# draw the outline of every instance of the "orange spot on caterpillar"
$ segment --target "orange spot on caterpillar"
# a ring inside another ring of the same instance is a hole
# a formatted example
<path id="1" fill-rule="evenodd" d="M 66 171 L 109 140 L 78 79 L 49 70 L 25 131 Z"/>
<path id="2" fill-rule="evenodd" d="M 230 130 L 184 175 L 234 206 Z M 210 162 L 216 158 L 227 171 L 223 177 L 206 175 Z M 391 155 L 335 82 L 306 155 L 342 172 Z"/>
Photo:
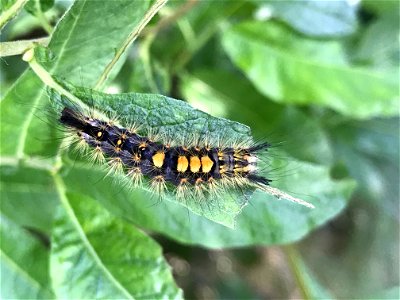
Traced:
<path id="1" fill-rule="evenodd" d="M 201 165 L 201 161 L 200 161 L 199 157 L 195 156 L 191 156 L 190 159 L 190 168 L 191 172 L 196 173 L 200 170 Z"/>
<path id="2" fill-rule="evenodd" d="M 184 156 L 180 156 L 178 157 L 177 166 L 177 171 L 180 172 L 185 172 L 188 168 L 189 163 L 187 158 Z"/>
<path id="3" fill-rule="evenodd" d="M 214 164 L 212 160 L 207 156 L 204 156 L 202 157 L 201 158 L 202 171 L 205 173 L 206 173 L 210 172 Z"/>
<path id="4" fill-rule="evenodd" d="M 152 156 L 152 160 L 155 167 L 160 168 L 161 168 L 164 162 L 165 157 L 165 153 L 163 152 L 157 152 L 156 154 Z"/>

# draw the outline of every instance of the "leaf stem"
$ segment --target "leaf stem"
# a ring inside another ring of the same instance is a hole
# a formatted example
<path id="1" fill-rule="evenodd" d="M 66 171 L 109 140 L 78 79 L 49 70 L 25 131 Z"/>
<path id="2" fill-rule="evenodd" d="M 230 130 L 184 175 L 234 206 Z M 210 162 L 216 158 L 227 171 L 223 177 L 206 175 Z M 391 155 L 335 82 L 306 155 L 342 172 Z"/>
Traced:
<path id="1" fill-rule="evenodd" d="M 158 11 L 165 5 L 168 0 L 157 0 L 150 8 L 145 15 L 141 21 L 129 35 L 121 47 L 116 51 L 115 55 L 111 61 L 106 67 L 96 84 L 94 89 L 100 89 L 104 83 L 107 79 L 112 69 L 125 51 L 136 39 L 140 33 L 147 24 Z"/>
<path id="2" fill-rule="evenodd" d="M 53 28 L 48 21 L 44 13 L 43 13 L 40 1 L 36 1 L 35 5 L 36 11 L 36 16 L 44 30 L 50 35 L 52 33 L 53 29 Z"/>
<path id="3" fill-rule="evenodd" d="M 28 62 L 31 68 L 42 81 L 44 83 L 58 92 L 68 98 L 72 101 L 87 109 L 89 108 L 79 99 L 74 95 L 68 91 L 54 80 L 50 74 L 38 63 L 35 57 L 35 48 L 32 48 L 25 52 L 22 58 L 23 60 Z"/>
<path id="4" fill-rule="evenodd" d="M 282 247 L 288 259 L 289 265 L 297 285 L 299 289 L 303 299 L 313 299 L 312 294 L 304 277 L 302 273 L 300 263 L 301 265 L 301 259 L 300 255 L 294 245 L 289 245 Z"/>
<path id="5" fill-rule="evenodd" d="M 18 13 L 25 5 L 28 0 L 16 0 L 13 5 L 3 12 L 0 16 L 0 30 L 14 17 L 18 14 Z"/>
<path id="6" fill-rule="evenodd" d="M 4 57 L 8 56 L 19 55 L 25 53 L 28 49 L 33 48 L 35 44 L 39 44 L 45 46 L 49 43 L 49 37 L 44 37 L 46 38 L 41 38 L 29 40 L 22 40 L 18 41 L 4 42 L 0 43 L 0 57 Z"/>

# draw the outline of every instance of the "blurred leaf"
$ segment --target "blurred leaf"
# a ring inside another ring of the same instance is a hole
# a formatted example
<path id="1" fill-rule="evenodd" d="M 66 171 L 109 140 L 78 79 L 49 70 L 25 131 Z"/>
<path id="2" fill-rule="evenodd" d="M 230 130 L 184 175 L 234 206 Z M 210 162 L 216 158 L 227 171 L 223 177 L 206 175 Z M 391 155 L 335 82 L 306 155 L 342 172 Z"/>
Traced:
<path id="1" fill-rule="evenodd" d="M 235 64 L 244 71 L 246 75 L 257 88 L 261 92 L 276 101 L 295 104 L 313 104 L 328 107 L 348 116 L 356 118 L 366 118 L 374 116 L 390 116 L 397 115 L 399 110 L 398 89 L 399 91 L 398 69 L 394 68 L 389 72 L 380 72 L 367 69 L 348 66 L 341 45 L 332 41 L 318 41 L 302 38 L 276 23 L 248 22 L 233 27 L 224 33 L 223 44 L 225 49 Z"/>
<path id="2" fill-rule="evenodd" d="M 398 12 L 400 7 L 400 3 L 398 1 L 388 0 L 363 0 L 361 3 L 363 8 L 370 12 L 380 15 L 389 12 Z"/>
<path id="3" fill-rule="evenodd" d="M 400 286 L 392 286 L 394 287 L 390 288 L 374 293 L 373 297 L 376 299 L 399 299 L 400 297 Z"/>
<path id="4" fill-rule="evenodd" d="M 378 69 L 389 70 L 400 63 L 400 51 L 398 39 L 400 33 L 398 9 L 397 11 L 390 11 L 380 17 L 369 26 L 368 26 L 363 34 L 358 47 L 355 52 L 355 59 L 360 62 Z"/>
<path id="5" fill-rule="evenodd" d="M 215 118 L 201 111 L 194 109 L 187 103 L 160 95 L 150 94 L 129 93 L 123 94 L 107 94 L 88 89 L 72 87 L 70 84 L 67 89 L 85 103 L 100 109 L 103 113 L 120 116 L 123 126 L 128 127 L 132 124 L 138 122 L 146 128 L 150 128 L 161 134 L 161 136 L 167 136 L 182 142 L 186 141 L 195 135 L 202 136 L 206 135 L 210 143 L 216 143 L 221 136 L 226 136 L 232 139 L 243 141 L 251 139 L 250 130 L 247 126 L 231 121 L 219 118 Z M 181 204 L 187 207 L 194 212 L 226 226 L 233 227 L 235 218 L 242 208 L 246 203 L 246 199 L 241 191 L 234 193 L 222 196 L 221 199 L 209 199 L 206 206 L 202 201 L 197 201 L 197 199 L 187 199 L 183 202 L 176 199 L 174 193 L 168 193 L 167 199 Z M 50 97 L 53 101 L 59 104 L 61 100 L 59 95 L 56 91 L 50 90 Z M 248 189 L 246 191 L 251 191 L 254 189 Z M 147 133 L 143 131 L 143 136 Z"/>
<path id="6" fill-rule="evenodd" d="M 177 72 L 189 62 L 193 57 L 205 44 L 212 37 L 218 33 L 219 26 L 225 23 L 228 18 L 234 14 L 244 13 L 250 15 L 245 8 L 249 4 L 245 1 L 191 1 L 192 7 L 185 13 L 183 17 L 177 20 L 176 24 L 164 30 L 163 34 L 158 34 L 151 46 L 152 57 L 161 62 L 165 67 L 173 72 Z M 198 58 L 203 61 L 209 59 L 217 60 L 212 51 L 206 51 Z M 190 1 L 169 1 L 167 8 L 172 7 L 179 10 L 178 6 L 187 4 Z M 164 47 L 168 44 L 168 50 Z"/>
<path id="7" fill-rule="evenodd" d="M 267 139 L 270 143 L 278 145 L 283 144 L 280 148 L 297 158 L 328 165 L 332 162 L 332 152 L 327 135 L 318 122 L 294 107 L 280 105 L 270 101 L 261 94 L 244 78 L 230 72 L 212 69 L 208 70 L 197 71 L 192 75 L 184 75 L 181 89 L 184 97 L 193 106 L 215 115 L 239 121 L 250 126 L 253 134 L 256 138 Z"/>
<path id="8" fill-rule="evenodd" d="M 378 119 L 362 122 L 347 122 L 331 128 L 330 132 L 332 136 L 332 140 L 336 154 L 337 159 L 343 161 L 347 167 L 351 176 L 359 182 L 359 193 L 364 199 L 368 199 L 375 202 L 388 214 L 397 219 L 399 218 L 399 212 L 398 197 L 400 193 L 398 179 L 400 178 L 399 161 L 400 149 L 399 151 L 400 122 L 399 118 L 392 118 L 390 119 Z"/>
<path id="9" fill-rule="evenodd" d="M 2 164 L 0 167 L 1 189 L 0 187 L 1 204 L 1 213 L 11 219 L 16 223 L 20 225 L 38 229 L 48 233 L 51 229 L 54 214 L 58 201 L 57 195 L 54 189 L 54 183 L 50 175 L 50 170 L 38 169 L 40 163 L 45 163 L 39 161 L 37 166 L 21 166 Z"/>
<path id="10" fill-rule="evenodd" d="M 256 17 L 261 18 L 272 16 L 281 19 L 298 31 L 304 34 L 317 37 L 332 36 L 345 36 L 354 33 L 357 27 L 356 11 L 357 7 L 348 1 L 342 0 L 328 1 L 314 0 L 292 1 L 254 1 L 261 5 Z"/>
<path id="11" fill-rule="evenodd" d="M 38 11 L 43 12 L 45 12 L 54 6 L 54 0 L 29 0 L 27 4 L 26 4 L 24 8 L 30 13 L 34 15 L 38 14 Z"/>
<path id="12" fill-rule="evenodd" d="M 55 54 L 55 59 L 45 64 L 45 68 L 50 72 L 76 83 L 93 86 L 104 69 L 113 57 L 115 49 L 119 48 L 128 35 L 140 21 L 149 5 L 148 1 L 110 1 L 100 4 L 96 1 L 75 1 L 71 8 L 58 24 L 51 38 L 49 45 L 49 50 Z M 43 85 L 31 71 L 27 71 L 19 79 L 1 102 L 1 124 L 0 129 L 1 143 L 0 154 L 21 157 L 25 155 L 37 155 L 50 156 L 54 155 L 58 144 L 54 142 L 57 133 L 54 124 L 47 124 L 39 119 L 46 119 L 42 112 L 47 110 L 47 98 L 43 96 Z M 119 13 L 110 15 L 110 11 Z"/>
<path id="13" fill-rule="evenodd" d="M 330 220 L 344 208 L 354 188 L 354 182 L 350 180 L 332 181 L 329 177 L 329 172 L 327 168 L 310 164 L 297 162 L 290 165 L 275 160 L 275 164 L 271 164 L 271 169 L 278 168 L 283 174 L 296 167 L 296 174 L 280 178 L 273 182 L 274 186 L 312 201 L 316 208 L 312 210 L 283 200 L 279 200 L 260 191 L 255 192 L 251 198 L 249 204 L 237 218 L 235 229 L 231 229 L 198 216 L 192 213 L 185 208 L 173 202 L 165 201 L 156 204 L 149 193 L 141 189 L 129 189 L 109 177 L 105 177 L 105 171 L 100 172 L 97 168 L 87 166 L 87 164 L 74 164 L 74 168 L 68 168 L 63 174 L 63 178 L 69 191 L 76 193 L 83 193 L 99 201 L 112 212 L 142 227 L 162 233 L 182 243 L 195 244 L 213 248 L 256 245 L 284 244 L 298 240 L 314 229 Z M 221 208 L 217 206 L 212 208 L 217 214 Z"/>
<path id="14" fill-rule="evenodd" d="M 1 217 L 0 227 L 1 233 L 1 241 L 0 245 L 1 249 L 1 299 L 49 299 L 54 297 L 48 286 L 49 281 L 48 266 L 48 250 L 29 234 L 4 217 Z"/>
<path id="15" fill-rule="evenodd" d="M 16 0 L 0 0 L 0 13 L 1 13 L 6 10 L 16 2 Z"/>
<path id="16" fill-rule="evenodd" d="M 150 238 L 134 227 L 112 216 L 91 199 L 80 194 L 68 193 L 60 195 L 63 205 L 53 228 L 51 258 L 51 271 L 53 282 L 53 287 L 58 298 L 79 299 L 182 299 L 182 291 L 178 289 L 173 280 L 170 268 L 163 258 L 161 248 Z"/>

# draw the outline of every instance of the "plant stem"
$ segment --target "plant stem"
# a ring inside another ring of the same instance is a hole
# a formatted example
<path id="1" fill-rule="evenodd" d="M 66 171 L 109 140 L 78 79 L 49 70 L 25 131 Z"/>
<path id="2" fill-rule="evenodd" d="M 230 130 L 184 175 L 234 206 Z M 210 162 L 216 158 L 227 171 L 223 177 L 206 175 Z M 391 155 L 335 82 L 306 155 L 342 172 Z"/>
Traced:
<path id="1" fill-rule="evenodd" d="M 25 52 L 22 59 L 28 62 L 31 68 L 42 81 L 43 83 L 52 88 L 72 101 L 78 104 L 83 108 L 88 109 L 87 105 L 85 104 L 79 99 L 74 95 L 68 91 L 54 80 L 50 74 L 38 63 L 35 57 L 35 52 L 34 54 L 35 47 Z"/>
<path id="2" fill-rule="evenodd" d="M 53 30 L 53 27 L 51 26 L 42 10 L 41 6 L 40 1 L 36 1 L 35 4 L 36 12 L 36 16 L 44 30 L 50 35 Z"/>
<path id="3" fill-rule="evenodd" d="M 199 2 L 199 0 L 188 0 L 170 15 L 164 17 L 155 25 L 154 26 L 145 28 L 142 32 L 141 35 L 155 35 L 160 31 L 164 29 L 170 25 L 174 23 L 179 19 L 186 14 L 196 6 Z"/>
<path id="4" fill-rule="evenodd" d="M 19 55 L 25 53 L 28 49 L 32 48 L 36 44 L 40 44 L 46 47 L 50 39 L 47 37 L 43 38 L 41 38 L 29 40 L 13 41 L 9 42 L 4 42 L 0 43 L 0 57 Z"/>
<path id="5" fill-rule="evenodd" d="M 297 285 L 299 289 L 303 299 L 313 299 L 312 294 L 304 277 L 302 273 L 300 264 L 302 263 L 300 255 L 294 245 L 288 245 L 283 247 L 283 249 L 288 259 L 289 266 L 291 270 Z"/>
<path id="6" fill-rule="evenodd" d="M 17 0 L 10 8 L 4 11 L 3 12 L 0 16 L 0 30 L 14 17 L 16 16 L 18 12 L 22 9 L 28 0 Z"/>
<path id="7" fill-rule="evenodd" d="M 125 51 L 136 39 L 140 33 L 147 24 L 158 11 L 165 5 L 168 0 L 157 0 L 150 8 L 145 15 L 141 21 L 129 35 L 121 47 L 116 52 L 114 57 L 111 61 L 106 67 L 96 84 L 94 89 L 100 89 L 104 83 L 107 79 L 112 69 Z"/>

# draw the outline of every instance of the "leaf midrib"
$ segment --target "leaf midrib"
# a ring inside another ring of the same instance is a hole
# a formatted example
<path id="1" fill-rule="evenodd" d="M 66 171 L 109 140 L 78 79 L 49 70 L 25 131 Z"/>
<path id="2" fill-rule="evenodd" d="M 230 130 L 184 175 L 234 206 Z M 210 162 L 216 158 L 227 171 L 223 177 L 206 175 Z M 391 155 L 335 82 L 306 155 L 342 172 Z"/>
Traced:
<path id="1" fill-rule="evenodd" d="M 65 209 L 70 221 L 72 222 L 79 235 L 84 246 L 95 261 L 97 266 L 101 269 L 107 278 L 129 299 L 135 299 L 122 285 L 107 268 L 103 263 L 90 242 L 87 237 L 77 217 L 66 196 L 66 192 L 65 187 L 61 178 L 56 173 L 53 176 L 56 188 L 59 194 L 60 201 Z"/>

